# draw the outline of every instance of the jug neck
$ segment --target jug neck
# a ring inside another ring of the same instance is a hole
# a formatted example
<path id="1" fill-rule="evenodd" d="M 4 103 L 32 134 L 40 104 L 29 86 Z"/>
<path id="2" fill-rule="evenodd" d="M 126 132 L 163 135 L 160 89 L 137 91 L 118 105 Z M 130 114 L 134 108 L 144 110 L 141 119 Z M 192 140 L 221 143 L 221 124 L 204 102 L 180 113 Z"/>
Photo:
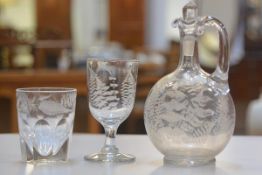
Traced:
<path id="1" fill-rule="evenodd" d="M 181 39 L 180 50 L 180 54 L 179 67 L 182 68 L 195 68 L 199 66 L 198 49 L 198 38 L 194 36 L 186 35 L 185 36 L 181 35 L 180 41 Z"/>

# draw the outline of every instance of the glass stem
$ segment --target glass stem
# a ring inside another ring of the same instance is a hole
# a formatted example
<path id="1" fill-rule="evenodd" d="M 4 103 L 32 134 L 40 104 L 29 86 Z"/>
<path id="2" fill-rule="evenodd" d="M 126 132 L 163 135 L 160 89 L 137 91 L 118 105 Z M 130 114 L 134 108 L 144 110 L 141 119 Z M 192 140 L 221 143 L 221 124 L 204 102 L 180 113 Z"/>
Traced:
<path id="1" fill-rule="evenodd" d="M 106 138 L 104 146 L 101 151 L 103 153 L 107 153 L 105 154 L 111 153 L 109 154 L 114 154 L 118 153 L 118 148 L 116 146 L 115 139 L 116 137 L 117 127 L 103 127 L 105 128 L 105 132 Z"/>
<path id="2" fill-rule="evenodd" d="M 105 131 L 106 137 L 105 145 L 114 146 L 115 146 L 115 141 L 116 133 L 116 129 L 114 128 L 109 127 L 105 127 Z"/>

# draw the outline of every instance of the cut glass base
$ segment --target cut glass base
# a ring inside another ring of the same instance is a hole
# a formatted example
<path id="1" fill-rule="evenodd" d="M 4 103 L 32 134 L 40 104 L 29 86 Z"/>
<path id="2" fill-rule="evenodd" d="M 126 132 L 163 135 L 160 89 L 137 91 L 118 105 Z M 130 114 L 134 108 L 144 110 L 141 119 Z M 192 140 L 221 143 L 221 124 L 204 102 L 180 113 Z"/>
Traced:
<path id="1" fill-rule="evenodd" d="M 176 159 L 172 159 L 165 157 L 164 158 L 164 164 L 169 165 L 173 165 L 183 167 L 195 167 L 199 166 L 208 165 L 214 163 L 216 161 L 215 158 L 209 159 L 199 159 L 191 158 L 193 159 L 189 158 L 183 159 L 180 158 Z"/>

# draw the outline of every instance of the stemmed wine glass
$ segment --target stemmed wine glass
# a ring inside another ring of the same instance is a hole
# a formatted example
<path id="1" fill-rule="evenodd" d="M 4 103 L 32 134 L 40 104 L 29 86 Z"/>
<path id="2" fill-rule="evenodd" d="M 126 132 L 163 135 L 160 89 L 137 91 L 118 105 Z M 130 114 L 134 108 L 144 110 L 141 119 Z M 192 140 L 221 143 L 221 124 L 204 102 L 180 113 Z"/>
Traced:
<path id="1" fill-rule="evenodd" d="M 86 160 L 94 161 L 115 162 L 127 162 L 134 161 L 135 157 L 131 155 L 127 154 L 120 153 L 115 143 L 115 139 L 117 130 L 119 126 L 130 114 L 133 108 L 135 99 L 136 87 L 138 68 L 139 63 L 138 60 L 132 59 L 116 59 L 112 60 L 94 59 L 89 59 L 87 62 L 87 66 L 89 97 L 89 107 L 90 111 L 95 119 L 103 125 L 105 132 L 106 138 L 105 143 L 100 152 L 90 155 L 85 156 Z"/>

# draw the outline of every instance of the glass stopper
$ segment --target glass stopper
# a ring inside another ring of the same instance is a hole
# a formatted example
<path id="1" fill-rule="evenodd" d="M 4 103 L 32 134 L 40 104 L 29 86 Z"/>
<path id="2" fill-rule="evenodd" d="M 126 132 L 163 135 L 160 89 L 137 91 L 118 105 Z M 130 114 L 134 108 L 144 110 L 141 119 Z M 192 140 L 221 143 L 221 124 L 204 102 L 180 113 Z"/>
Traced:
<path id="1" fill-rule="evenodd" d="M 195 21 L 198 16 L 198 7 L 195 1 L 196 0 L 191 0 L 189 3 L 184 6 L 183 11 L 183 17 L 184 21 L 189 22 L 189 23 Z"/>

